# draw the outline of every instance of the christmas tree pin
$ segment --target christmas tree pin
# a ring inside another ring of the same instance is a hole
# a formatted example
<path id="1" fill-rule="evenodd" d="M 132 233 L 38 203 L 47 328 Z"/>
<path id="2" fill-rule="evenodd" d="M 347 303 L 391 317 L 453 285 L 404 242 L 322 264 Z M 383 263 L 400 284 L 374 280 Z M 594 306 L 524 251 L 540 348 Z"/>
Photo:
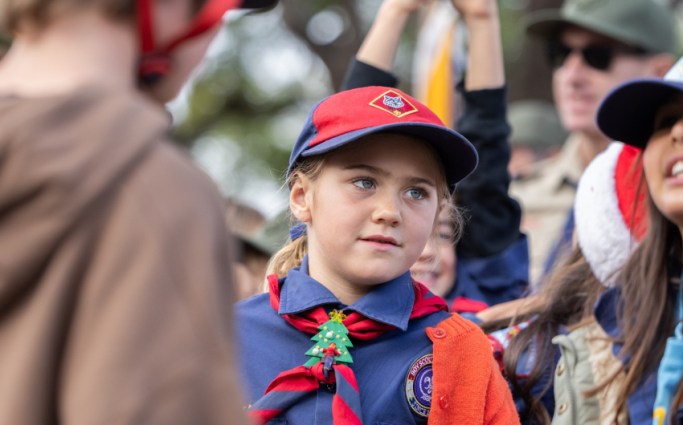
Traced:
<path id="1" fill-rule="evenodd" d="M 334 310 L 328 314 L 331 319 L 318 327 L 319 331 L 310 339 L 317 343 L 304 354 L 311 357 L 305 364 L 306 367 L 310 367 L 322 361 L 324 366 L 324 370 L 326 375 L 335 363 L 353 363 L 352 357 L 348 350 L 349 347 L 353 347 L 348 335 L 348 330 L 342 321 L 347 317 L 342 311 Z"/>

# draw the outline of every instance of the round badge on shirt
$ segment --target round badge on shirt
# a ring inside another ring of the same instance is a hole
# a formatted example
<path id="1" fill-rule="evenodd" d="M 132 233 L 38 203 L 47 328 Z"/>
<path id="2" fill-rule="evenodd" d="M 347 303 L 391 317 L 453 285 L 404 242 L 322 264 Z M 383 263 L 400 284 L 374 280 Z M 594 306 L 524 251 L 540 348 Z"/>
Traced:
<path id="1" fill-rule="evenodd" d="M 427 419 L 431 406 L 433 386 L 433 374 L 432 370 L 433 354 L 427 354 L 414 361 L 409 368 L 405 383 L 405 391 L 408 403 L 412 411 L 416 414 Z"/>

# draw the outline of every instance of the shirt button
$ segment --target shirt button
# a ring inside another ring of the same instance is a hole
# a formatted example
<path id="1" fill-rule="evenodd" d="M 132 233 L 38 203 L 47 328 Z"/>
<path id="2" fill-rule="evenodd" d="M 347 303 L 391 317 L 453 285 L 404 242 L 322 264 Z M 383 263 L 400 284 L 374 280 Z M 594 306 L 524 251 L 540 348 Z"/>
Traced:
<path id="1" fill-rule="evenodd" d="M 443 409 L 447 409 L 449 406 L 448 396 L 446 395 L 444 395 L 439 398 L 439 406 Z"/>
<path id="2" fill-rule="evenodd" d="M 444 338 L 446 335 L 446 331 L 440 328 L 436 328 L 433 333 L 433 336 L 436 338 Z"/>
<path id="3" fill-rule="evenodd" d="M 558 407 L 558 414 L 563 414 L 568 408 L 568 404 L 566 403 L 561 403 Z"/>
<path id="4" fill-rule="evenodd" d="M 565 364 L 560 362 L 557 368 L 557 376 L 561 376 L 564 373 L 565 369 Z"/>

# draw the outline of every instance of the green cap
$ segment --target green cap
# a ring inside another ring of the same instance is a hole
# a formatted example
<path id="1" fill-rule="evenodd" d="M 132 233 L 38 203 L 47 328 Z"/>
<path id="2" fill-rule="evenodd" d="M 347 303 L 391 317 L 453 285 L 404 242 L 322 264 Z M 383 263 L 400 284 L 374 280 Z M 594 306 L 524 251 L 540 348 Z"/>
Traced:
<path id="1" fill-rule="evenodd" d="M 508 117 L 512 130 L 510 141 L 511 146 L 525 146 L 543 149 L 562 145 L 568 136 L 568 132 L 561 125 L 560 120 L 553 104 L 545 101 L 537 100 L 520 100 L 510 104 L 508 110 Z"/>
<path id="2" fill-rule="evenodd" d="M 530 15 L 527 27 L 527 33 L 544 38 L 556 38 L 563 27 L 570 25 L 577 26 L 611 38 L 627 45 L 642 48 L 651 53 L 667 52 L 676 55 L 678 54 L 678 38 L 674 13 L 669 7 L 652 0 L 565 0 L 562 9 L 540 10 Z"/>

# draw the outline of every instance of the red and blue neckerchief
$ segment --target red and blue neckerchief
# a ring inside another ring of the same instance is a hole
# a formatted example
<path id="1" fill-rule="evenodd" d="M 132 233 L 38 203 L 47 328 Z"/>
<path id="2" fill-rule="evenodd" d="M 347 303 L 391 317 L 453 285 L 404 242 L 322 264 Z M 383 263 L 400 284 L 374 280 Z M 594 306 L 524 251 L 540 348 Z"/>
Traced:
<path id="1" fill-rule="evenodd" d="M 333 365 L 334 374 L 330 374 L 326 377 L 323 371 L 323 363 L 319 362 L 311 367 L 299 366 L 281 373 L 269 384 L 264 395 L 250 407 L 250 415 L 262 425 L 283 413 L 311 392 L 318 390 L 320 384 L 335 385 L 336 389 L 332 404 L 333 425 L 362 425 L 362 417 L 359 390 L 354 372 L 350 367 L 339 363 Z M 343 319 L 343 323 L 349 331 L 348 335 L 355 340 L 368 341 L 397 328 L 366 317 L 357 312 L 351 312 Z M 448 311 L 448 306 L 440 297 L 432 296 L 426 287 L 419 283 L 413 281 L 415 297 L 410 319 L 424 317 L 439 311 Z M 319 332 L 319 326 L 329 320 L 328 312 L 321 306 L 297 314 L 283 314 L 281 317 L 300 331 L 313 335 Z M 268 275 L 271 307 L 279 313 L 280 303 L 280 286 L 276 275 Z"/>

